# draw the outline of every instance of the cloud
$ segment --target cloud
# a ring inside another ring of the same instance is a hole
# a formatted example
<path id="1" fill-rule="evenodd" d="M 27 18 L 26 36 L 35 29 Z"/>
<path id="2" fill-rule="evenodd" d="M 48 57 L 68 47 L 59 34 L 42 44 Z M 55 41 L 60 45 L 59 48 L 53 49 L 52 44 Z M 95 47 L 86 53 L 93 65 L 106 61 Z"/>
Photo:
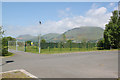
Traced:
<path id="1" fill-rule="evenodd" d="M 107 4 L 107 8 L 113 10 L 115 9 L 113 8 L 115 8 L 117 4 L 115 2 L 111 2 L 111 4 L 110 2 L 108 6 Z"/>
<path id="2" fill-rule="evenodd" d="M 115 9 L 113 10 L 118 10 L 118 6 L 117 6 L 113 8 Z"/>
<path id="3" fill-rule="evenodd" d="M 24 27 L 15 28 L 15 27 L 8 28 L 9 32 L 8 30 L 7 34 L 15 35 L 16 37 L 16 35 L 25 34 L 29 34 L 36 35 L 40 33 L 44 34 L 51 33 L 61 33 L 65 32 L 65 31 L 76 27 L 85 26 L 96 26 L 100 27 L 104 29 L 105 28 L 105 24 L 107 24 L 109 20 L 111 15 L 112 15 L 112 13 L 108 13 L 107 10 L 107 8 L 103 7 L 99 7 L 101 8 L 92 8 L 85 13 L 85 16 L 80 16 L 82 15 L 69 17 L 68 16 L 61 19 L 62 20 L 56 21 L 48 21 L 41 25 L 30 26 Z M 71 8 L 66 8 L 65 11 L 66 12 L 68 11 L 69 13 L 70 9 Z M 68 13 L 66 13 L 66 15 L 71 15 Z M 60 12 L 64 14 L 64 10 L 63 12 Z"/>
<path id="4" fill-rule="evenodd" d="M 94 9 L 90 9 L 87 13 L 88 16 L 92 16 L 95 17 L 99 15 L 103 15 L 106 14 L 107 10 L 105 7 L 100 7 L 102 8 Z"/>
<path id="5" fill-rule="evenodd" d="M 59 10 L 58 13 L 60 15 L 57 15 L 61 18 L 63 18 L 67 17 L 72 16 L 72 13 L 69 11 L 72 9 L 68 8 L 63 9 L 65 10 Z"/>
<path id="6" fill-rule="evenodd" d="M 70 8 L 66 8 L 66 11 L 70 11 Z"/>
<path id="7" fill-rule="evenodd" d="M 95 9 L 99 7 L 99 4 L 93 3 L 91 7 L 93 9 Z"/>
<path id="8" fill-rule="evenodd" d="M 105 28 L 105 24 L 108 23 L 109 20 L 111 15 L 113 14 L 111 13 L 107 13 L 107 9 L 105 7 L 102 7 L 98 8 L 93 8 L 89 10 L 88 11 L 85 16 L 79 16 L 67 17 L 57 22 L 61 28 L 67 27 L 67 29 L 71 29 L 76 27 L 85 26 L 97 26 L 103 28 Z"/>
<path id="9" fill-rule="evenodd" d="M 108 5 L 112 7 L 116 5 L 114 4 L 116 3 L 112 2 Z"/>

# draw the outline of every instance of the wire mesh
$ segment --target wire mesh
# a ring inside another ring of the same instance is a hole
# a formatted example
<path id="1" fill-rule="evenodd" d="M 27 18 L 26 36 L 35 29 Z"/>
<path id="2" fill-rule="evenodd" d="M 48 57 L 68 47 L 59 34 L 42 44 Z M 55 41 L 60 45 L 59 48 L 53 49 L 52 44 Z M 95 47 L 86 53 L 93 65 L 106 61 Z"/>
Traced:
<path id="1" fill-rule="evenodd" d="M 13 49 L 19 51 L 24 51 L 25 47 L 25 42 L 23 41 L 8 41 L 8 49 Z"/>
<path id="2" fill-rule="evenodd" d="M 87 51 L 96 49 L 96 43 L 89 43 L 91 42 L 84 43 L 80 43 L 66 42 L 67 43 L 60 42 L 56 43 L 52 42 L 47 42 L 49 43 L 46 42 L 44 43 L 40 43 L 40 47 L 41 49 L 40 53 L 58 53 L 65 52 L 74 51 L 72 52 L 81 51 Z M 39 53 L 39 47 L 38 42 L 32 42 L 18 41 L 9 41 L 8 43 L 9 49 L 14 49 L 15 50 L 28 52 L 35 53 Z"/>

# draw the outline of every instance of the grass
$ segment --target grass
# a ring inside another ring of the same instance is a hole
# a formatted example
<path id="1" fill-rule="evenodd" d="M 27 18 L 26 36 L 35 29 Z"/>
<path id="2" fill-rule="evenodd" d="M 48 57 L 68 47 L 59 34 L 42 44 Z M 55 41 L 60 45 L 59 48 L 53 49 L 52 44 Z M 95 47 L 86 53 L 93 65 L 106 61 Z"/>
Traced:
<path id="1" fill-rule="evenodd" d="M 93 51 L 109 51 L 113 50 L 111 51 L 116 50 L 118 49 L 104 50 L 97 50 L 97 48 L 95 47 L 91 48 L 70 48 L 72 49 L 68 48 L 53 48 L 41 49 L 41 54 L 49 54 L 62 53 L 66 53 L 79 52 Z M 39 50 L 37 46 L 27 46 L 26 48 L 26 52 L 36 53 L 39 54 Z M 17 47 L 17 50 L 20 51 L 24 51 L 25 47 L 24 49 L 24 45 L 23 47 Z M 16 47 L 15 46 L 11 46 L 13 47 L 10 47 L 10 49 L 15 49 L 16 51 Z"/>
<path id="2" fill-rule="evenodd" d="M 51 49 L 48 48 L 46 49 L 41 49 L 41 54 L 48 54 L 61 53 L 67 53 L 74 52 L 87 51 L 92 51 L 97 49 L 95 48 L 88 48 L 90 49 L 84 48 L 70 48 L 72 49 L 68 48 L 49 48 Z M 26 50 L 26 52 L 37 53 L 39 52 L 38 48 L 34 47 L 27 47 Z"/>
<path id="3" fill-rule="evenodd" d="M 16 55 L 10 52 L 8 52 L 8 54 L 4 56 L 0 56 L 3 57 L 10 57 Z"/>
<path id="4" fill-rule="evenodd" d="M 10 57 L 16 55 L 10 52 L 7 52 L 10 54 L 4 57 Z"/>
<path id="5" fill-rule="evenodd" d="M 62 53 L 66 53 L 79 52 L 93 51 L 111 51 L 116 50 L 118 49 L 105 50 L 97 50 L 97 48 L 95 47 L 91 48 L 70 48 L 72 49 L 68 48 L 52 48 L 48 49 L 50 48 L 45 49 L 41 49 L 41 54 L 49 54 Z M 26 52 L 37 53 L 38 55 L 39 51 L 37 47 L 36 47 L 26 47 Z"/>
<path id="6" fill-rule="evenodd" d="M 3 78 L 32 78 L 30 77 L 24 73 L 20 71 L 14 71 L 16 72 L 12 72 L 2 73 L 2 76 L 3 80 L 5 79 Z"/>

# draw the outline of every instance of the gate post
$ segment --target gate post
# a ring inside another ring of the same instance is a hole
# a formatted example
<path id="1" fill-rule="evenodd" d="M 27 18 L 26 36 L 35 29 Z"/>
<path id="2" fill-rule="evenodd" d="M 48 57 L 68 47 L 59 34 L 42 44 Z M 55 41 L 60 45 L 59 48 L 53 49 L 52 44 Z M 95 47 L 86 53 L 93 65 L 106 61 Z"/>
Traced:
<path id="1" fill-rule="evenodd" d="M 70 42 L 70 52 L 72 47 L 72 42 Z"/>

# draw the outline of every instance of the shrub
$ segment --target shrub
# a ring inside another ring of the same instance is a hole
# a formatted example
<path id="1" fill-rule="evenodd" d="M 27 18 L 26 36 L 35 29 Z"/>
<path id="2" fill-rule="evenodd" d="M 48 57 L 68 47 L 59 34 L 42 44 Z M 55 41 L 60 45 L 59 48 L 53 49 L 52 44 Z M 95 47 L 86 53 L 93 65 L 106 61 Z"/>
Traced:
<path id="1" fill-rule="evenodd" d="M 8 41 L 11 40 L 15 40 L 15 38 L 9 37 L 3 37 L 2 40 L 2 56 L 8 56 L 12 54 L 8 52 Z"/>

